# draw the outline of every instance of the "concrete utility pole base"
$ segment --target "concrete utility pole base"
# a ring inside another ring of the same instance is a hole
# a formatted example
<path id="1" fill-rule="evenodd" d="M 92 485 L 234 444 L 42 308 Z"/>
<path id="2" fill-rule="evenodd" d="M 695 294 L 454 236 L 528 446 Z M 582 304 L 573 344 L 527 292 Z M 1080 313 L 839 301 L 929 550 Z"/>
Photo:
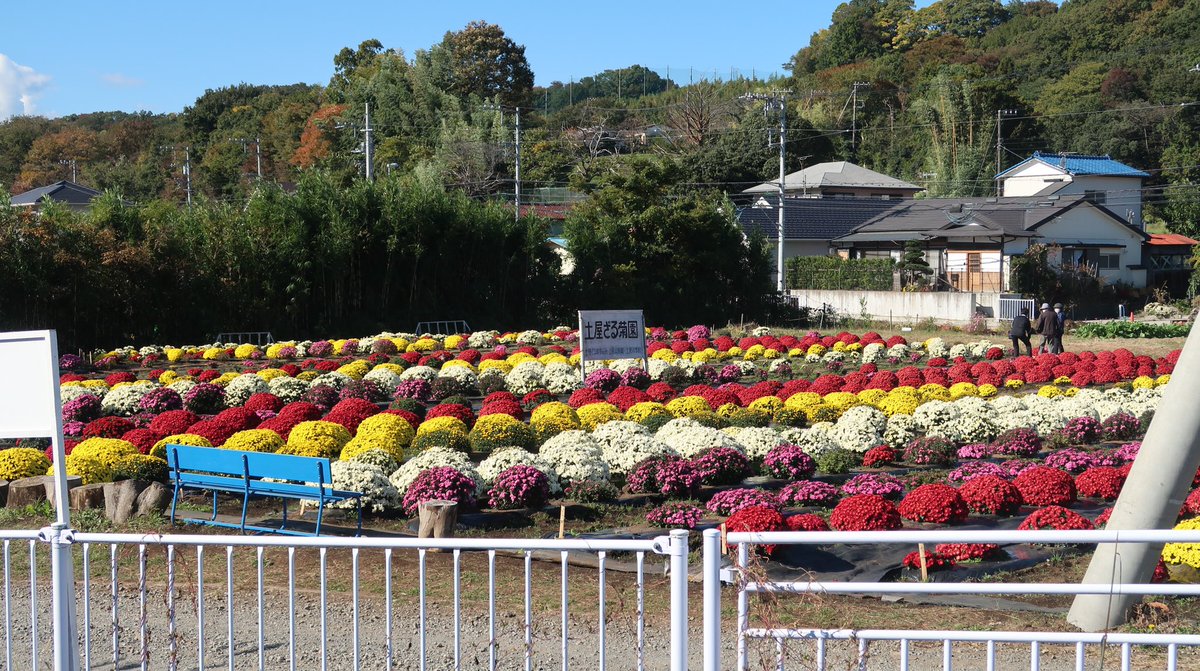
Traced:
<path id="1" fill-rule="evenodd" d="M 1107 530 L 1168 529 L 1173 526 L 1200 464 L 1200 413 L 1196 409 L 1196 398 L 1200 397 L 1200 338 L 1194 323 L 1174 371 L 1107 525 Z M 1082 582 L 1086 584 L 1149 583 L 1162 550 L 1162 544 L 1126 543 L 1099 544 Z M 1124 623 L 1130 606 L 1142 599 L 1138 595 L 1081 595 L 1076 597 L 1068 616 L 1068 622 L 1085 631 L 1100 631 Z"/>

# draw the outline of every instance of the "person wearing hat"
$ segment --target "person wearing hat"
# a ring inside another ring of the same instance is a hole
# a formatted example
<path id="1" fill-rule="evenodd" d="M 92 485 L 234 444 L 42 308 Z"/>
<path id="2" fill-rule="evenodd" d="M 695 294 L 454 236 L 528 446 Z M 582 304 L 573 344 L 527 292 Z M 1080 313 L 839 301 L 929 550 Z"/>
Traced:
<path id="1" fill-rule="evenodd" d="M 1058 327 L 1057 322 L 1057 316 L 1048 303 L 1043 303 L 1038 317 L 1033 325 L 1033 331 L 1041 336 L 1041 341 L 1037 349 L 1039 354 L 1043 352 L 1050 352 L 1053 348 Z"/>
<path id="2" fill-rule="evenodd" d="M 1065 330 L 1065 318 L 1064 305 L 1061 303 L 1056 303 L 1053 307 L 1056 319 L 1056 331 L 1054 344 L 1052 352 L 1056 354 L 1060 354 L 1064 352 L 1063 341 L 1063 337 Z"/>
<path id="3" fill-rule="evenodd" d="M 1019 343 L 1024 343 L 1028 355 L 1032 357 L 1031 335 L 1033 332 L 1029 315 L 1030 309 L 1024 308 L 1020 312 L 1013 320 L 1009 335 L 1012 342 L 1013 350 L 1013 357 L 1020 356 L 1020 350 Z"/>

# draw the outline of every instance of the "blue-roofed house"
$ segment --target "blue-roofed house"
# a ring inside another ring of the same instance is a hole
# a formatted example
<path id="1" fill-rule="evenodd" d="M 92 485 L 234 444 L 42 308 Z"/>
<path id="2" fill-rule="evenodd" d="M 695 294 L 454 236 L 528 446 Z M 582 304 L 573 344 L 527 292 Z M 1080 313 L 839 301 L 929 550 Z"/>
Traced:
<path id="1" fill-rule="evenodd" d="M 1009 168 L 995 177 L 1001 184 L 1001 195 L 1007 197 L 1036 197 L 1082 195 L 1089 201 L 1106 209 L 1120 219 L 1133 226 L 1143 230 L 1142 207 L 1142 181 L 1149 177 L 1148 173 L 1113 159 L 1107 155 L 1087 155 L 1071 153 L 1052 153 L 1034 152 L 1032 156 Z"/>
<path id="2" fill-rule="evenodd" d="M 14 207 L 25 207 L 35 211 L 47 202 L 58 202 L 74 210 L 85 210 L 90 208 L 92 200 L 101 194 L 97 190 L 69 181 L 61 181 L 37 188 L 12 196 L 10 204 Z"/>

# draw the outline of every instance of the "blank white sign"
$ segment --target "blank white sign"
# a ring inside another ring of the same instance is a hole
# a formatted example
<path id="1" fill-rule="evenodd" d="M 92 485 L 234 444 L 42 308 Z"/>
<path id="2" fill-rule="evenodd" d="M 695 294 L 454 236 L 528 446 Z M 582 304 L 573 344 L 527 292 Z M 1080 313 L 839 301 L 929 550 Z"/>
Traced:
<path id="1" fill-rule="evenodd" d="M 57 344 L 53 331 L 0 332 L 0 438 L 52 437 L 57 434 L 59 395 L 57 372 Z"/>

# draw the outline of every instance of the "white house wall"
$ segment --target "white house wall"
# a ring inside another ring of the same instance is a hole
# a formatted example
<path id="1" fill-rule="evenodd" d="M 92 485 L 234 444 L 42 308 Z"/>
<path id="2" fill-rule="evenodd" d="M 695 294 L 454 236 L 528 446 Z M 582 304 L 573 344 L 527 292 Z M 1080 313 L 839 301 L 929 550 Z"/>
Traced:
<path id="1" fill-rule="evenodd" d="M 1030 197 L 1042 191 L 1051 184 L 1062 183 L 1053 195 L 1067 195 L 1082 194 L 1088 191 L 1103 191 L 1106 195 L 1105 206 L 1120 217 L 1138 226 L 1142 226 L 1142 179 L 1138 177 L 1087 175 L 1072 176 L 1060 168 L 1038 161 L 1031 162 L 1003 178 L 1002 191 L 1004 197 Z"/>
<path id="2" fill-rule="evenodd" d="M 1037 231 L 1042 237 L 1033 241 L 1044 244 L 1063 246 L 1071 246 L 1081 241 L 1093 246 L 1100 245 L 1102 253 L 1116 253 L 1120 254 L 1119 269 L 1099 269 L 1100 276 L 1109 283 L 1122 282 L 1138 287 L 1145 286 L 1145 270 L 1130 269 L 1129 265 L 1142 265 L 1142 238 L 1133 231 L 1088 205 L 1082 205 L 1073 208 L 1039 227 Z M 1006 251 L 1013 249 L 1006 245 Z M 1105 249 L 1106 244 L 1112 246 Z"/>

